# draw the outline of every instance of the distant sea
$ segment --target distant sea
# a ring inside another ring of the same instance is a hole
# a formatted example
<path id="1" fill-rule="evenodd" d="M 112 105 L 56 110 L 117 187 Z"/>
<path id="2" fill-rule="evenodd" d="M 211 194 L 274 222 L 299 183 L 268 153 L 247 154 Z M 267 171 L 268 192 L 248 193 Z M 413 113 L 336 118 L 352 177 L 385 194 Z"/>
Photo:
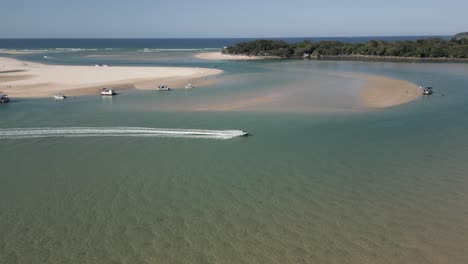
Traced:
<path id="1" fill-rule="evenodd" d="M 299 42 L 304 40 L 317 41 L 339 41 L 351 43 L 365 42 L 371 40 L 394 41 L 412 40 L 438 37 L 436 38 L 450 39 L 452 36 L 368 36 L 366 37 L 305 37 L 283 38 L 199 38 L 195 39 L 175 38 L 133 39 L 89 39 L 85 38 L 81 39 L 73 38 L 63 39 L 59 38 L 47 39 L 49 38 L 39 39 L 0 39 L 0 48 L 7 49 L 38 49 L 61 48 L 83 48 L 87 49 L 92 48 L 102 49 L 109 48 L 120 48 L 124 49 L 141 48 L 169 48 L 173 49 L 194 48 L 220 48 L 246 41 L 258 39 L 268 39 L 283 40 L 289 42 Z"/>

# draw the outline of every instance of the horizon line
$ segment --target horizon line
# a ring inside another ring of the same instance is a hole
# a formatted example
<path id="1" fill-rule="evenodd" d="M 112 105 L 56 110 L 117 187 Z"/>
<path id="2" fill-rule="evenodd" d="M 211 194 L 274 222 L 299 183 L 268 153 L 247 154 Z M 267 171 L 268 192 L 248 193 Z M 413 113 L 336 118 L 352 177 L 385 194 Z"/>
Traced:
<path id="1" fill-rule="evenodd" d="M 12 39 L 20 39 L 18 40 L 25 39 L 274 39 L 297 38 L 357 38 L 380 37 L 448 37 L 456 35 L 454 34 L 450 35 L 368 35 L 346 36 L 306 36 L 284 37 L 277 37 L 279 36 L 274 37 L 270 36 L 271 37 L 0 37 L 1 40 Z"/>

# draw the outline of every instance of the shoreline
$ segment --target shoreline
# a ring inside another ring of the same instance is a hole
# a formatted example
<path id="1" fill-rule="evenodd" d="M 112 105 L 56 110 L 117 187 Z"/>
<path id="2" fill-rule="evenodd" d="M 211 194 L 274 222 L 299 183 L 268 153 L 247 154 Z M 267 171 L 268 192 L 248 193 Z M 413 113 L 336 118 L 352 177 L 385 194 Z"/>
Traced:
<path id="1" fill-rule="evenodd" d="M 242 58 L 246 57 L 245 61 L 246 60 L 275 59 L 294 60 L 306 59 L 313 60 L 326 60 L 349 61 L 365 61 L 388 62 L 396 62 L 409 63 L 413 62 L 424 63 L 468 63 L 468 58 L 457 58 L 439 57 L 435 58 L 427 57 L 423 58 L 419 57 L 408 57 L 388 56 L 366 55 L 327 55 L 311 56 L 307 58 L 303 56 L 301 57 L 290 57 L 268 56 L 244 55 L 236 55 L 222 54 L 217 57 L 213 55 L 213 59 L 208 57 L 203 59 L 210 59 L 214 60 L 217 59 L 221 60 L 225 56 L 227 60 L 232 56 L 231 60 L 242 60 Z M 199 55 L 195 57 L 200 58 Z"/>
<path id="2" fill-rule="evenodd" d="M 168 85 L 175 89 L 183 88 L 186 83 L 191 83 L 195 86 L 205 86 L 213 84 L 215 80 L 209 78 L 224 73 L 219 69 L 199 68 L 177 67 L 140 67 L 118 66 L 107 67 L 63 65 L 50 65 L 33 62 L 19 60 L 10 58 L 0 57 L 0 89 L 11 97 L 22 98 L 43 98 L 50 97 L 58 93 L 62 93 L 66 95 L 74 96 L 94 94 L 98 93 L 98 89 L 107 88 L 113 88 L 117 90 L 126 90 L 130 89 L 147 90 L 155 89 L 159 85 Z"/>

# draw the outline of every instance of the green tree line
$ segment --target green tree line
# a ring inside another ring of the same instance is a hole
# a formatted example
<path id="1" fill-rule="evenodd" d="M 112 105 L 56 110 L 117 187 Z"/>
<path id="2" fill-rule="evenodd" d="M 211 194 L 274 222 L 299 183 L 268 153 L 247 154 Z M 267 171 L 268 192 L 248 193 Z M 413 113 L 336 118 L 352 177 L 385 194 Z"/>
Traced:
<path id="1" fill-rule="evenodd" d="M 278 56 L 284 58 L 297 58 L 309 55 L 313 57 L 328 56 L 347 56 L 351 55 L 358 56 L 381 56 L 404 57 L 431 58 L 458 58 L 456 59 L 468 58 L 468 39 L 465 38 L 459 39 L 454 38 L 450 40 L 446 40 L 438 38 L 430 38 L 411 41 L 398 41 L 392 42 L 376 40 L 371 40 L 364 43 L 348 43 L 336 41 L 321 41 L 319 42 L 305 41 L 297 43 L 288 43 L 284 41 L 274 40 L 259 40 L 244 42 L 225 48 L 222 53 L 234 55 L 267 56 Z"/>

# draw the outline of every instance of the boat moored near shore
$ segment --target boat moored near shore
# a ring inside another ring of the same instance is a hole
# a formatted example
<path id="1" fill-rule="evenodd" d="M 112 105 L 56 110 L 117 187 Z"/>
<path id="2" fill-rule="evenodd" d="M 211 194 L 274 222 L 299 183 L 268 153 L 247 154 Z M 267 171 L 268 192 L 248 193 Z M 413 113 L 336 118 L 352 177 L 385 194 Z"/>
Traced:
<path id="1" fill-rule="evenodd" d="M 10 100 L 7 94 L 1 93 L 0 94 L 0 103 L 8 103 Z"/>
<path id="2" fill-rule="evenodd" d="M 101 95 L 106 96 L 111 96 L 116 95 L 116 93 L 113 89 L 105 88 L 101 90 Z"/>
<path id="3" fill-rule="evenodd" d="M 159 85 L 157 89 L 159 91 L 168 91 L 173 90 L 167 85 Z"/>
<path id="4" fill-rule="evenodd" d="M 67 98 L 65 95 L 61 94 L 56 94 L 58 95 L 54 95 L 54 100 L 63 100 Z"/>
<path id="5" fill-rule="evenodd" d="M 431 87 L 424 87 L 420 86 L 420 87 L 422 90 L 422 94 L 425 95 L 429 95 L 433 94 L 433 88 Z"/>

